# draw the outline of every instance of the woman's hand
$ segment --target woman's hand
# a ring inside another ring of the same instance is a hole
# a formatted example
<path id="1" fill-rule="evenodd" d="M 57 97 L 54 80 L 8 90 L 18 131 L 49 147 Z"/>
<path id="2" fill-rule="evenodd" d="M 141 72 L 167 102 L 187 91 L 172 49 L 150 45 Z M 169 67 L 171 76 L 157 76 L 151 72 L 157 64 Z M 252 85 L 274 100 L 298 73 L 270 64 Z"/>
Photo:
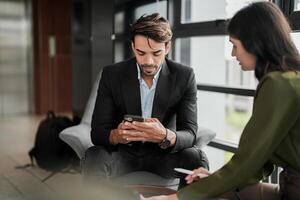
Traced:
<path id="1" fill-rule="evenodd" d="M 212 174 L 206 169 L 202 167 L 199 168 L 194 170 L 193 169 L 194 173 L 192 174 L 187 176 L 185 179 L 187 183 L 187 184 L 191 184 L 192 182 L 200 180 L 200 179 L 208 176 Z"/>
<path id="2" fill-rule="evenodd" d="M 147 198 L 146 198 L 141 195 L 140 196 L 140 200 L 178 200 L 177 194 L 174 194 L 170 195 L 165 196 L 167 195 L 165 195 L 155 196 Z"/>

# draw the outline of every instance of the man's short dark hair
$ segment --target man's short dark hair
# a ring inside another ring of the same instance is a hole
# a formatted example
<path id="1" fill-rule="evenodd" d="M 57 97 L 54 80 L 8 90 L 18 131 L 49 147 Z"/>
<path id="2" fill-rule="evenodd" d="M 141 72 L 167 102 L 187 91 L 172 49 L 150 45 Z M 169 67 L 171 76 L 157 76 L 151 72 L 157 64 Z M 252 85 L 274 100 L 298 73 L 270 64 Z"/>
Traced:
<path id="1" fill-rule="evenodd" d="M 150 15 L 143 15 L 132 25 L 131 30 L 131 41 L 134 42 L 134 37 L 137 35 L 141 35 L 151 39 L 157 42 L 164 43 L 165 43 L 169 42 L 172 38 L 173 34 L 169 24 L 168 20 L 163 17 L 158 13 L 154 13 Z"/>

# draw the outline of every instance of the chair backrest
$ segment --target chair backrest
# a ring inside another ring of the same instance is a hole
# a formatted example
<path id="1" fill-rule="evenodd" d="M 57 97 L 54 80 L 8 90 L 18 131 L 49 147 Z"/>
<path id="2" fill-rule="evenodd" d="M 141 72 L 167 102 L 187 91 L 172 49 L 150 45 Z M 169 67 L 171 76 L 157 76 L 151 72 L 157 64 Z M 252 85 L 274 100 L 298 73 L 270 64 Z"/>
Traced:
<path id="1" fill-rule="evenodd" d="M 86 123 L 84 124 L 90 125 L 91 123 L 93 113 L 96 99 L 97 95 L 97 92 L 99 84 L 101 77 L 102 71 L 100 71 L 97 76 L 92 88 L 87 104 L 86 104 L 84 113 L 82 118 L 81 123 Z"/>

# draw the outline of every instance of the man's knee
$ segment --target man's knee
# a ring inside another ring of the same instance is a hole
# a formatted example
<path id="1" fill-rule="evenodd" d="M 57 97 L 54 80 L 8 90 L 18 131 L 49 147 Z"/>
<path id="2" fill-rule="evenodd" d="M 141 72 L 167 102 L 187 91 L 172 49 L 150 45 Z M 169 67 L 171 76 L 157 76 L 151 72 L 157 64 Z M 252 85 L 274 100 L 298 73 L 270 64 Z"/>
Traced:
<path id="1" fill-rule="evenodd" d="M 86 150 L 84 158 L 82 160 L 85 162 L 83 163 L 94 164 L 99 163 L 99 161 L 104 162 L 102 161 L 110 160 L 111 156 L 109 151 L 103 147 L 99 146 L 92 146 Z"/>
<path id="2" fill-rule="evenodd" d="M 93 146 L 89 148 L 85 151 L 84 159 L 85 158 L 86 160 L 89 159 L 87 160 L 92 159 L 96 159 L 94 158 L 98 157 L 99 154 L 102 149 L 101 147 L 97 146 Z"/>
<path id="3" fill-rule="evenodd" d="M 87 179 L 89 177 L 90 177 L 91 170 L 90 170 L 92 166 L 94 163 L 95 158 L 97 157 L 96 155 L 97 147 L 95 146 L 93 146 L 89 148 L 85 151 L 84 157 L 82 158 L 80 163 L 81 167 L 81 172 L 84 178 Z"/>
<path id="4" fill-rule="evenodd" d="M 209 163 L 206 155 L 204 151 L 203 151 L 199 148 L 195 147 L 191 147 L 193 148 L 190 148 L 183 150 L 183 157 L 187 158 L 186 159 L 186 162 L 190 163 L 194 168 L 203 167 L 207 169 L 209 169 Z"/>
<path id="5" fill-rule="evenodd" d="M 102 176 L 104 177 L 106 176 L 104 172 L 105 171 L 104 166 L 106 166 L 107 163 L 106 162 L 112 159 L 108 158 L 110 157 L 109 153 L 105 148 L 98 146 L 92 146 L 86 150 L 85 155 L 82 159 L 81 162 L 81 171 L 84 178 L 90 178 L 98 174 L 98 177 Z"/>

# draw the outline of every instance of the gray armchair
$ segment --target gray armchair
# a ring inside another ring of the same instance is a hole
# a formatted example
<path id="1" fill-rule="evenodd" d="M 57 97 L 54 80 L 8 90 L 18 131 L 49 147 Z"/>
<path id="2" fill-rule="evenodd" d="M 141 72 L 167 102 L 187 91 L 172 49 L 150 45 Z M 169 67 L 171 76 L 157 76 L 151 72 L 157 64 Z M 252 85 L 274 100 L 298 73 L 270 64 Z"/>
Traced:
<path id="1" fill-rule="evenodd" d="M 96 99 L 98 86 L 101 76 L 100 72 L 93 86 L 93 87 L 88 101 L 80 124 L 66 129 L 61 132 L 59 136 L 65 142 L 72 147 L 80 159 L 83 158 L 85 152 L 89 147 L 93 146 L 90 135 L 91 125 L 92 116 Z M 117 181 L 122 184 L 129 185 L 149 185 L 166 187 L 175 190 L 177 189 L 179 183 L 179 179 L 167 179 L 155 174 L 149 172 L 143 171 L 139 171 L 137 172 L 133 172 L 124 176 L 118 178 Z M 213 131 L 200 127 L 199 127 L 197 132 L 196 145 L 201 148 L 208 144 L 216 135 Z"/>

